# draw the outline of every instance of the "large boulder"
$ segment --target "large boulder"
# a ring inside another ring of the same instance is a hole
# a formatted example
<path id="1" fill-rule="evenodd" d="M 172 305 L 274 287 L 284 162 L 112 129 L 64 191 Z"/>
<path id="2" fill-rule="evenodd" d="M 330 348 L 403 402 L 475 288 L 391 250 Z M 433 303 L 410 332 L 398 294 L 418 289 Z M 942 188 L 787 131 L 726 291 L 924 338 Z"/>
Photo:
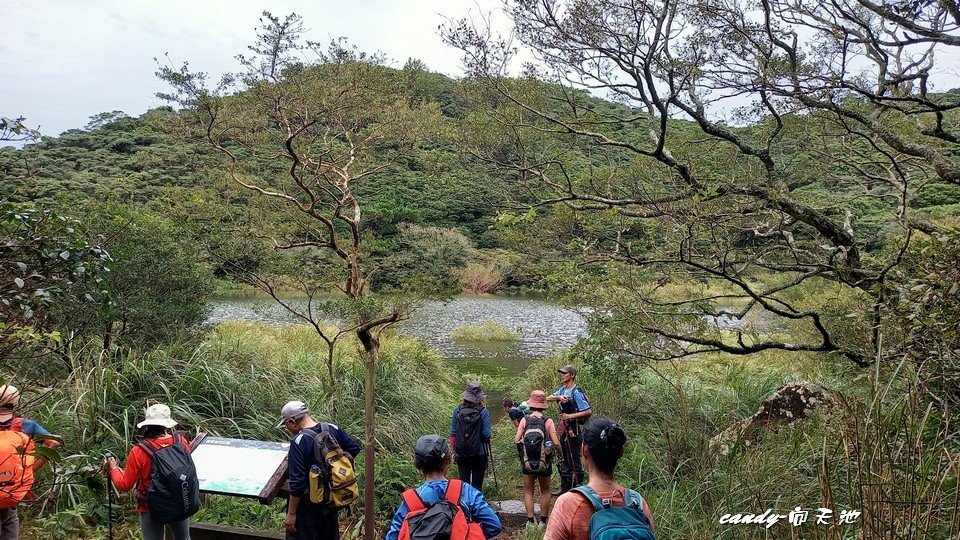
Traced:
<path id="1" fill-rule="evenodd" d="M 517 500 L 506 500 L 502 501 L 491 502 L 505 528 L 519 528 L 524 526 L 527 520 L 526 513 L 523 501 Z M 539 516 L 539 504 L 535 502 L 535 514 Z"/>
<path id="2" fill-rule="evenodd" d="M 790 425 L 809 416 L 814 411 L 828 412 L 843 409 L 843 402 L 838 394 L 808 382 L 794 382 L 783 386 L 764 399 L 756 413 L 735 423 L 711 439 L 709 449 L 715 460 L 726 456 L 735 449 L 755 444 L 763 430 Z"/>

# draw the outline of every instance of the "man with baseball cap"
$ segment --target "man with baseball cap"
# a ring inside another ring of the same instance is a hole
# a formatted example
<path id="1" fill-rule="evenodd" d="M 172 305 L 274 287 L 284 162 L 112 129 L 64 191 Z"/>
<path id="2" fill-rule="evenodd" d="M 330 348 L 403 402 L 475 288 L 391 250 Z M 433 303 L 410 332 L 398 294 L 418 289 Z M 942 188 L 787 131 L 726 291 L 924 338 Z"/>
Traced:
<path id="1" fill-rule="evenodd" d="M 578 370 L 575 366 L 568 364 L 558 369 L 562 386 L 545 400 L 559 402 L 560 410 L 560 424 L 558 428 L 562 457 L 562 462 L 558 465 L 561 481 L 561 488 L 558 494 L 562 494 L 583 483 L 584 474 L 581 458 L 582 439 L 580 435 L 580 428 L 592 414 L 591 406 L 584 392 L 575 382 Z"/>
<path id="2" fill-rule="evenodd" d="M 321 467 L 325 465 L 316 461 L 314 454 L 314 440 L 325 426 L 344 451 L 354 459 L 361 449 L 360 443 L 334 424 L 329 423 L 321 424 L 313 419 L 306 404 L 301 401 L 295 400 L 287 403 L 281 408 L 281 420 L 277 427 L 285 428 L 292 436 L 288 453 L 289 495 L 287 512 L 284 522 L 287 540 L 338 540 L 339 536 L 338 510 L 324 505 L 311 502 L 309 496 L 309 472 L 314 465 Z"/>
<path id="3" fill-rule="evenodd" d="M 459 497 L 456 503 L 469 518 L 471 522 L 479 524 L 485 538 L 490 539 L 502 532 L 501 520 L 480 491 L 469 484 L 458 479 L 448 480 L 447 474 L 451 461 L 451 450 L 447 440 L 439 435 L 431 434 L 420 437 L 414 447 L 414 466 L 423 474 L 425 482 L 416 488 L 407 490 L 402 496 L 402 501 L 392 520 L 390 528 L 385 536 L 385 540 L 397 540 L 404 521 L 411 510 L 411 505 L 428 508 L 445 499 L 448 489 L 459 489 Z M 456 492 L 451 491 L 451 497 Z"/>
<path id="4" fill-rule="evenodd" d="M 32 470 L 23 476 L 22 490 L 10 484 L 0 488 L 0 499 L 6 499 L 14 506 L 0 509 L 0 540 L 15 540 L 19 538 L 19 520 L 17 505 L 21 497 L 28 495 L 32 484 L 33 473 L 41 468 L 45 462 L 44 458 L 34 455 L 29 449 L 27 455 L 21 456 L 21 448 L 32 448 L 33 440 L 40 439 L 47 448 L 56 449 L 61 445 L 43 426 L 33 420 L 17 415 L 15 411 L 19 406 L 21 396 L 18 389 L 11 385 L 1 385 L 0 390 L 0 431 L 9 433 L 9 437 L 5 435 L 0 439 L 11 442 L 0 443 L 0 463 L 11 463 L 21 459 L 32 462 L 29 466 Z"/>

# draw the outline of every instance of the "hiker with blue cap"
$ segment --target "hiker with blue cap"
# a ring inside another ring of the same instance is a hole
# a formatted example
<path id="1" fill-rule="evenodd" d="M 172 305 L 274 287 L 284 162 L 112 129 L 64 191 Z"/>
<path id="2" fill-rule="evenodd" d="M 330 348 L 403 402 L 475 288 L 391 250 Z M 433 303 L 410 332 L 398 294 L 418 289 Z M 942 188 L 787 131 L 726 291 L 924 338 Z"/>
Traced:
<path id="1" fill-rule="evenodd" d="M 459 478 L 478 490 L 482 490 L 485 473 L 489 462 L 489 444 L 491 437 L 491 418 L 489 410 L 485 406 L 486 396 L 479 381 L 471 381 L 462 393 L 462 402 L 454 411 L 451 418 L 450 435 L 450 444 L 454 451 L 454 458 L 458 466 Z"/>
<path id="2" fill-rule="evenodd" d="M 384 540 L 406 540 L 422 537 L 425 530 L 451 538 L 493 538 L 502 531 L 502 525 L 496 513 L 479 490 L 458 479 L 447 479 L 447 473 L 452 460 L 449 442 L 439 435 L 432 434 L 421 436 L 414 447 L 414 465 L 424 477 L 424 483 L 414 489 L 408 489 L 402 495 L 402 501 L 393 518 Z"/>

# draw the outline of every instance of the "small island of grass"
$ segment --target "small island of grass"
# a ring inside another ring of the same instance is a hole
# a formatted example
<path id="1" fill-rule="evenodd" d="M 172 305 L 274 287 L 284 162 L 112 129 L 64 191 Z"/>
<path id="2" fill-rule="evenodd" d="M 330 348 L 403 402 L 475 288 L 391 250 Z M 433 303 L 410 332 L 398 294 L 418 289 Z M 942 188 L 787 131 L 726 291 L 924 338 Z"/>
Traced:
<path id="1" fill-rule="evenodd" d="M 451 333 L 451 338 L 456 341 L 461 342 L 512 342 L 517 341 L 520 337 L 519 333 L 508 328 L 504 325 L 492 319 L 488 319 L 479 324 L 467 325 L 461 326 L 455 329 Z"/>

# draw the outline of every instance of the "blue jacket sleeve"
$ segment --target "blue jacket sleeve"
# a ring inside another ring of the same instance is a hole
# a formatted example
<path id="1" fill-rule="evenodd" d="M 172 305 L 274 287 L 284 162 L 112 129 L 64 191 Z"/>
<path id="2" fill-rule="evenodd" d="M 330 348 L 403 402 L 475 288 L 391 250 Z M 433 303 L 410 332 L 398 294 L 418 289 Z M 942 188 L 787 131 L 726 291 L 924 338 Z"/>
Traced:
<path id="1" fill-rule="evenodd" d="M 489 539 L 494 537 L 501 533 L 503 529 L 502 525 L 497 515 L 491 506 L 487 502 L 481 492 L 468 484 L 463 484 L 461 498 L 461 505 L 468 510 L 471 520 L 480 524 L 486 538 Z M 395 540 L 389 538 L 386 540 Z"/>
<path id="2" fill-rule="evenodd" d="M 312 457 L 313 443 L 313 437 L 305 433 L 309 430 L 302 430 L 291 442 L 288 454 L 288 468 L 290 491 L 291 494 L 297 496 L 303 496 L 307 494 L 309 485 L 308 480 L 309 465 Z"/>
<path id="3" fill-rule="evenodd" d="M 482 436 L 485 441 L 490 441 L 492 435 L 491 426 L 491 418 L 490 414 L 489 409 L 485 408 L 482 411 Z"/>
<path id="4" fill-rule="evenodd" d="M 450 429 L 450 436 L 457 437 L 456 421 L 458 413 L 460 409 L 459 404 L 454 410 L 451 416 Z"/>
<path id="5" fill-rule="evenodd" d="M 401 501 L 400 505 L 391 522 L 390 528 L 386 534 L 385 540 L 398 540 L 399 533 L 402 526 L 403 521 L 408 513 L 408 509 L 405 503 Z"/>
<path id="6" fill-rule="evenodd" d="M 354 458 L 358 455 L 361 450 L 361 446 L 358 440 L 357 440 L 338 427 L 331 425 L 330 427 L 341 448 L 350 454 Z"/>
<path id="7" fill-rule="evenodd" d="M 30 419 L 24 419 L 23 424 L 23 432 L 32 438 L 39 437 L 37 436 L 51 435 L 45 428 L 35 421 Z"/>
<path id="8" fill-rule="evenodd" d="M 573 396 L 575 400 L 578 411 L 585 411 L 591 409 L 590 405 L 587 401 L 583 391 L 578 388 L 576 388 L 573 393 Z"/>

